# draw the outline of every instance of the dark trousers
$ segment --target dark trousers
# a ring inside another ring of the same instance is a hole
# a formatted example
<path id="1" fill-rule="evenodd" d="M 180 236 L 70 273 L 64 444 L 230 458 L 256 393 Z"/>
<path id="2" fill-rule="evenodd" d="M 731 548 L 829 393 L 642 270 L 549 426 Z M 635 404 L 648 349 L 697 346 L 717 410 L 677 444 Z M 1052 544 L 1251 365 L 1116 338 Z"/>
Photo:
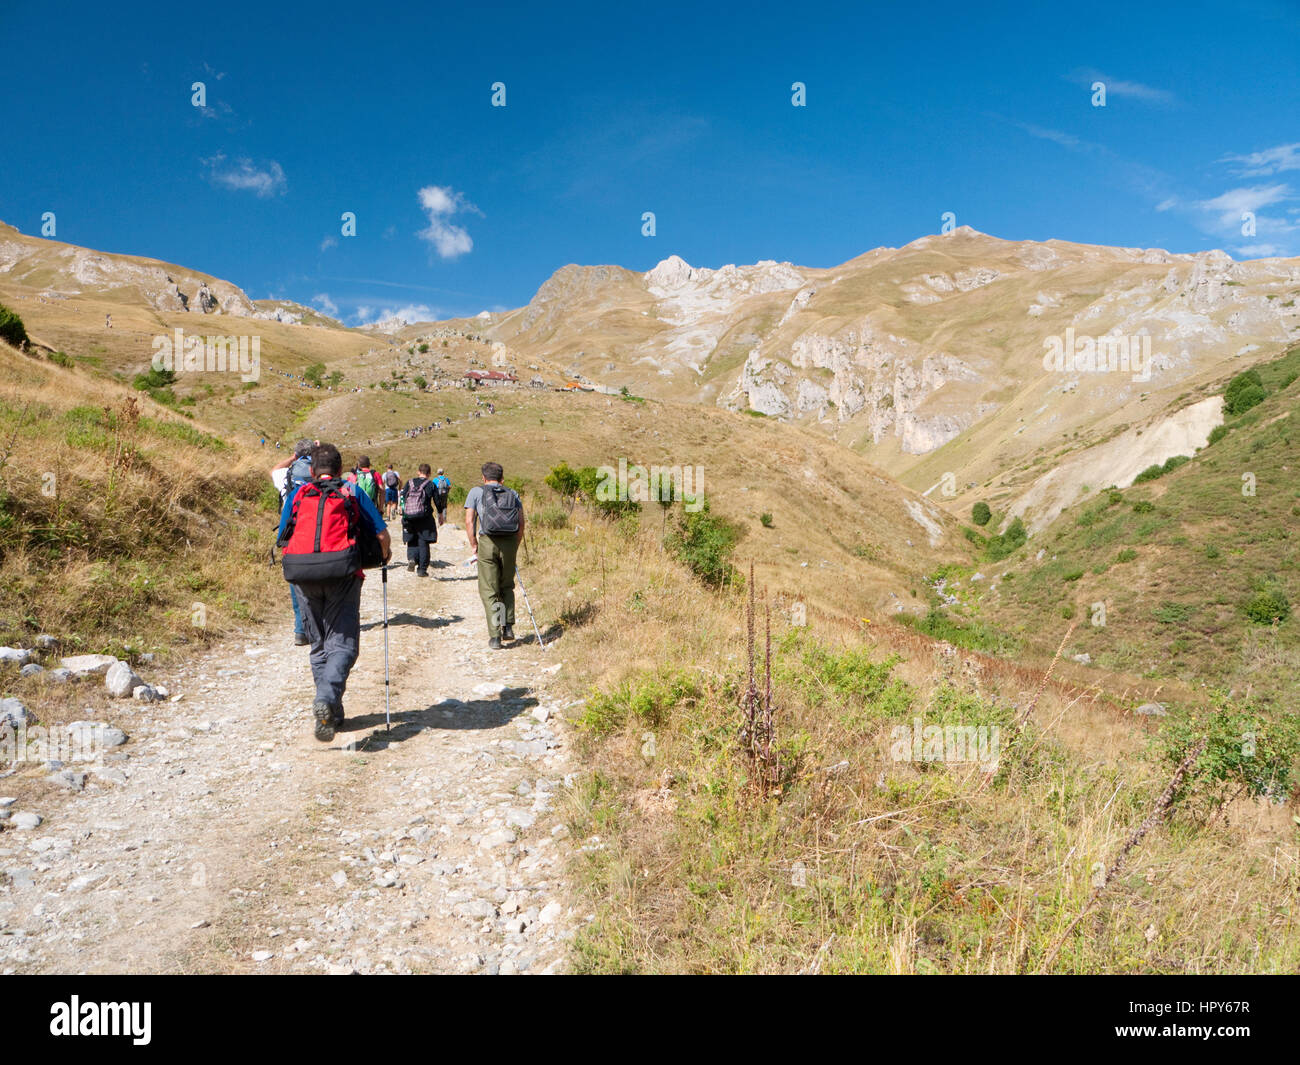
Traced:
<path id="1" fill-rule="evenodd" d="M 310 659 L 316 700 L 325 702 L 336 710 L 340 710 L 349 674 L 359 655 L 361 578 L 355 576 L 345 580 L 302 582 L 293 585 L 310 645 Z"/>
<path id="2" fill-rule="evenodd" d="M 418 574 L 426 575 L 430 560 L 429 541 L 421 537 L 418 537 L 407 543 L 407 559 L 416 563 Z"/>

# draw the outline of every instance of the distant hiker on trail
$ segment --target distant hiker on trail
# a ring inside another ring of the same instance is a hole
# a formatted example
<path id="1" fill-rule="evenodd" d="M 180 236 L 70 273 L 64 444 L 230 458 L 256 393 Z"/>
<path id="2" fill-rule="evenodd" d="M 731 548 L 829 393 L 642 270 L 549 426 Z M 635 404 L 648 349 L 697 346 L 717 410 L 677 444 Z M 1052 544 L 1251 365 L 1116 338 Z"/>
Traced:
<path id="1" fill-rule="evenodd" d="M 430 478 L 430 466 L 422 463 L 418 468 L 420 474 L 406 483 L 402 495 L 402 537 L 407 546 L 408 571 L 415 570 L 418 577 L 427 577 L 430 558 L 429 544 L 437 542 L 437 523 L 434 519 L 434 483 Z"/>
<path id="2" fill-rule="evenodd" d="M 390 556 L 390 537 L 383 520 L 370 498 L 353 484 L 341 480 L 342 460 L 336 446 L 321 443 L 311 450 L 312 480 L 291 492 L 282 510 L 279 539 L 284 573 L 297 599 L 311 647 L 310 658 L 316 697 L 312 706 L 316 739 L 328 743 L 345 720 L 343 701 L 348 676 L 359 655 L 361 593 L 364 568 L 386 563 Z"/>
<path id="3" fill-rule="evenodd" d="M 384 513 L 386 521 L 392 520 L 397 515 L 401 482 L 400 475 L 395 471 L 394 466 L 390 463 L 381 478 L 384 491 Z"/>
<path id="4" fill-rule="evenodd" d="M 370 499 L 378 510 L 380 500 L 380 492 L 378 478 L 374 471 L 370 468 L 370 458 L 364 455 L 358 459 L 358 464 L 347 476 L 347 480 L 357 485 Z"/>
<path id="5" fill-rule="evenodd" d="M 500 463 L 486 462 L 481 469 L 484 484 L 475 486 L 469 491 L 465 503 L 465 526 L 471 547 L 476 553 L 480 596 L 484 604 L 489 634 L 489 648 L 502 649 L 502 640 L 514 641 L 515 610 L 514 591 L 517 549 L 524 536 L 525 520 L 522 502 L 516 492 L 502 484 L 504 471 Z"/>
<path id="6" fill-rule="evenodd" d="M 311 450 L 320 442 L 304 438 L 295 443 L 294 456 L 284 460 L 271 469 L 270 476 L 281 498 L 282 509 L 289 495 L 302 485 L 311 480 Z M 297 599 L 291 590 L 291 601 L 294 619 L 294 643 L 298 646 L 307 646 L 308 641 Z"/>
<path id="7" fill-rule="evenodd" d="M 438 468 L 437 475 L 433 480 L 434 490 L 434 503 L 437 513 L 438 525 L 445 525 L 447 505 L 451 487 L 451 482 L 444 474 L 444 469 Z"/>

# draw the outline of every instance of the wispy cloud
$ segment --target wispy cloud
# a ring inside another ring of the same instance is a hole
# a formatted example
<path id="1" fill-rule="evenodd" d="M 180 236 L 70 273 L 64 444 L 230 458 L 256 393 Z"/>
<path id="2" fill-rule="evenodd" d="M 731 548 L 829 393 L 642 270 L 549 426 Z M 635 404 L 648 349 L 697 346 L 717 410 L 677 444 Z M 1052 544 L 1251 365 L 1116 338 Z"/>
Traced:
<path id="1" fill-rule="evenodd" d="M 1088 68 L 1076 72 L 1072 80 L 1090 86 L 1096 82 L 1102 82 L 1105 86 L 1108 100 L 1111 96 L 1134 99 L 1147 104 L 1166 107 L 1176 105 L 1178 100 L 1174 93 L 1139 82 L 1112 77 L 1095 69 Z"/>
<path id="2" fill-rule="evenodd" d="M 281 165 L 273 160 L 259 166 L 247 157 L 228 162 L 224 154 L 219 154 L 203 161 L 208 168 L 208 178 L 213 184 L 237 191 L 250 191 L 260 198 L 283 194 L 287 187 L 287 180 Z"/>
<path id="3" fill-rule="evenodd" d="M 312 297 L 312 303 L 330 317 L 338 318 L 338 307 L 329 296 L 327 293 L 320 293 Z"/>
<path id="4" fill-rule="evenodd" d="M 325 237 L 320 244 L 320 251 L 323 252 L 338 245 L 338 239 L 334 236 L 330 235 Z"/>
<path id="5" fill-rule="evenodd" d="M 429 243 L 443 260 L 454 259 L 470 252 L 473 247 L 473 241 L 465 228 L 450 221 L 453 215 L 464 212 L 483 214 L 474 205 L 468 202 L 462 194 L 449 186 L 445 187 L 432 185 L 421 188 L 418 193 L 419 201 L 429 220 L 429 225 L 418 233 L 419 238 Z"/>
<path id="6" fill-rule="evenodd" d="M 1268 176 L 1285 171 L 1300 170 L 1300 142 L 1272 147 L 1244 155 L 1227 155 L 1218 160 L 1222 163 L 1233 163 L 1240 164 L 1232 170 L 1236 175 L 1245 177 Z"/>
<path id="7" fill-rule="evenodd" d="M 358 307 L 355 316 L 358 326 L 370 326 L 396 319 L 408 324 L 425 321 L 432 321 L 436 319 L 435 311 L 426 304 L 409 304 L 401 307 L 377 309 L 367 305 Z"/>

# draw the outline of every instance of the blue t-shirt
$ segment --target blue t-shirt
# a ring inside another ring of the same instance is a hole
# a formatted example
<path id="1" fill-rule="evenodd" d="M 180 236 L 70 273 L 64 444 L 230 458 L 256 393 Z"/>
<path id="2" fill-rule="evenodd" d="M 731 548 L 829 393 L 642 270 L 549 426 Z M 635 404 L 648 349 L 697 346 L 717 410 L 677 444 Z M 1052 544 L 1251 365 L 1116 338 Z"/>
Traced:
<path id="1" fill-rule="evenodd" d="M 386 524 L 375 505 L 365 492 L 357 490 L 355 484 L 345 483 L 345 490 L 350 489 L 360 505 L 362 526 L 364 531 L 376 536 L 382 531 L 386 531 Z M 279 539 L 283 539 L 293 507 L 294 499 L 303 485 L 298 485 L 290 490 L 283 508 L 279 528 Z"/>

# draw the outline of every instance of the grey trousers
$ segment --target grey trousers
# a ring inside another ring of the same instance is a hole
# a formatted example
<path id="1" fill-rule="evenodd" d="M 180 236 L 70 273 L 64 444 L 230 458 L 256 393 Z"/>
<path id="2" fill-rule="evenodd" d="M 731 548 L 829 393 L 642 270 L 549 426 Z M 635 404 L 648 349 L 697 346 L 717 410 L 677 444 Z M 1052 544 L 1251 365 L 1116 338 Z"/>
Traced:
<path id="1" fill-rule="evenodd" d="M 310 645 L 310 659 L 316 699 L 327 703 L 336 710 L 340 709 L 349 674 L 359 655 L 361 578 L 355 576 L 346 580 L 302 582 L 293 585 Z"/>

